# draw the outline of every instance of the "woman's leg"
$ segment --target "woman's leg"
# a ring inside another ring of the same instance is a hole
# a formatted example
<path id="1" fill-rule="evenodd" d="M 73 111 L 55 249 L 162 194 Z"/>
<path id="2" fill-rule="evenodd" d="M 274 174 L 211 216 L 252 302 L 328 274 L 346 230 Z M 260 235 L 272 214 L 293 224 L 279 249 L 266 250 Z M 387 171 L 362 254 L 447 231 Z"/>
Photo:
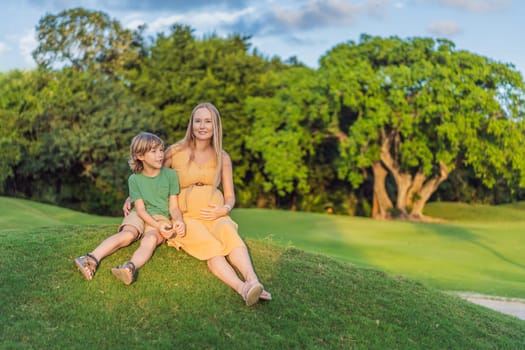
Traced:
<path id="1" fill-rule="evenodd" d="M 248 251 L 246 247 L 239 247 L 232 250 L 228 257 L 235 268 L 237 268 L 244 278 L 246 282 L 251 282 L 258 281 L 258 278 L 254 270 Z"/>
<path id="2" fill-rule="evenodd" d="M 258 278 L 254 270 L 249 253 L 246 247 L 240 247 L 234 249 L 228 256 L 233 265 L 238 269 L 245 279 L 246 282 L 252 284 L 258 282 Z M 270 300 L 272 299 L 272 295 L 267 290 L 263 290 L 261 294 L 261 299 Z"/>
<path id="3" fill-rule="evenodd" d="M 233 266 L 235 266 L 246 280 L 242 285 L 240 293 L 247 305 L 253 305 L 259 300 L 261 295 L 263 292 L 263 286 L 259 282 L 252 265 L 248 251 L 246 247 L 239 247 L 232 250 L 232 251 L 228 256 Z"/>
<path id="4" fill-rule="evenodd" d="M 133 242 L 138 238 L 139 234 L 138 230 L 133 226 L 125 225 L 122 230 L 106 239 L 93 250 L 90 254 L 100 261 L 107 256 L 113 253 L 119 249 L 127 246 Z"/>
<path id="5" fill-rule="evenodd" d="M 244 283 L 242 280 L 240 280 L 232 266 L 230 265 L 224 256 L 216 256 L 207 260 L 208 267 L 212 273 L 222 281 L 233 289 L 242 296 Z"/>

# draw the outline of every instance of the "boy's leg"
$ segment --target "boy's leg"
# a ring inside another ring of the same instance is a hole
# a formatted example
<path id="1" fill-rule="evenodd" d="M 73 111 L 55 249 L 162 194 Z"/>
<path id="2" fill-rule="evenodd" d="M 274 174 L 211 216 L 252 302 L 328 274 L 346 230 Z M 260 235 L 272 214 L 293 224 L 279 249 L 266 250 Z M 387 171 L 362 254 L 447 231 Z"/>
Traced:
<path id="1" fill-rule="evenodd" d="M 146 232 L 141 240 L 140 245 L 137 249 L 133 254 L 130 260 L 135 266 L 138 269 L 144 265 L 151 257 L 157 246 L 164 242 L 164 237 L 155 229 L 151 229 Z"/>
<path id="2" fill-rule="evenodd" d="M 141 239 L 140 245 L 133 254 L 130 260 L 119 266 L 111 270 L 113 275 L 128 285 L 134 282 L 136 277 L 136 270 L 143 266 L 151 257 L 157 246 L 164 242 L 164 238 L 157 229 L 149 225 L 145 225 L 144 230 L 144 234 Z M 166 217 L 154 215 L 155 220 L 170 222 Z"/>
<path id="3" fill-rule="evenodd" d="M 132 256 L 131 260 L 126 262 L 119 266 L 112 269 L 111 271 L 113 275 L 127 285 L 129 285 L 135 281 L 136 277 L 136 270 L 143 266 L 150 258 L 158 245 L 162 243 L 164 239 L 161 234 L 156 231 L 158 230 L 149 230 L 144 234 L 139 247 Z"/>
<path id="4" fill-rule="evenodd" d="M 104 258 L 120 248 L 128 245 L 136 240 L 140 236 L 140 232 L 136 227 L 129 225 L 123 225 L 119 232 L 109 237 L 100 244 L 91 252 L 77 258 L 74 261 L 77 267 L 87 280 L 92 280 L 98 268 L 99 262 Z"/>
<path id="5" fill-rule="evenodd" d="M 124 225 L 121 230 L 117 233 L 111 236 L 106 239 L 93 250 L 90 254 L 100 261 L 105 257 L 113 253 L 120 248 L 125 247 L 132 243 L 139 238 L 140 232 L 136 227 L 129 225 Z"/>

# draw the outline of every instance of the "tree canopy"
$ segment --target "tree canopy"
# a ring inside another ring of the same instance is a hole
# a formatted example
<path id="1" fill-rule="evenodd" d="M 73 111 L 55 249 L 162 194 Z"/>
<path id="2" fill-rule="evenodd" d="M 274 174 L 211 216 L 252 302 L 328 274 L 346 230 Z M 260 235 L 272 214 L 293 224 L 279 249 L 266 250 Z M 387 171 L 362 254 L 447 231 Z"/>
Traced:
<path id="1" fill-rule="evenodd" d="M 327 78 L 332 97 L 339 100 L 341 134 L 339 174 L 357 186 L 364 181 L 366 170 L 371 170 L 375 180 L 374 185 L 374 199 L 379 217 L 386 217 L 394 207 L 401 215 L 421 216 L 425 203 L 454 169 L 461 165 L 473 166 L 476 176 L 488 187 L 493 186 L 497 177 L 503 177 L 509 180 L 520 178 L 520 187 L 524 184 L 525 163 L 522 157 L 515 157 L 510 153 L 525 151 L 523 140 L 523 82 L 520 75 L 507 66 L 465 51 L 457 51 L 450 41 L 422 38 L 406 39 L 363 36 L 360 42 L 339 45 L 322 58 L 320 71 Z M 385 187 L 385 178 L 388 173 L 392 176 L 396 184 L 395 205 L 391 202 Z"/>
<path id="2" fill-rule="evenodd" d="M 81 8 L 74 8 L 63 11 L 56 15 L 48 14 L 41 19 L 36 27 L 38 46 L 33 52 L 33 56 L 37 64 L 43 68 L 54 68 L 71 67 L 75 70 L 83 70 L 98 71 L 110 75 L 118 75 L 123 68 L 135 65 L 141 53 L 142 43 L 140 27 L 138 33 L 123 28 L 118 20 L 112 20 L 106 13 L 99 11 L 91 11 Z"/>
<path id="3" fill-rule="evenodd" d="M 120 85 L 113 82 L 103 75 L 66 69 L 59 72 L 36 72 L 25 93 L 16 95 L 18 103 L 10 108 L 1 110 L 8 120 L 15 121 L 15 132 L 11 140 L 17 156 L 10 159 L 14 175 L 8 182 L 10 188 L 7 192 L 17 191 L 33 197 L 60 204 L 67 203 L 88 211 L 102 214 L 114 208 L 116 200 L 123 200 L 127 195 L 127 162 L 129 143 L 132 137 L 141 130 L 147 130 L 155 132 L 163 130 L 160 118 L 154 109 L 138 100 Z M 23 84 L 26 80 L 24 74 L 14 76 L 12 85 Z M 14 113 L 13 107 L 22 110 L 19 118 L 9 118 L 8 113 Z"/>
<path id="4" fill-rule="evenodd" d="M 145 25 L 132 32 L 103 12 L 75 8 L 55 14 L 45 14 L 36 26 L 38 45 L 33 54 L 39 69 L 26 72 L 15 71 L 0 75 L 0 144 L 5 152 L 0 164 L 1 193 L 42 200 L 98 213 L 119 213 L 129 173 L 126 161 L 130 139 L 141 130 L 155 132 L 170 144 L 182 138 L 193 107 L 204 100 L 214 103 L 222 113 L 224 144 L 234 163 L 234 178 L 239 205 L 366 215 L 382 218 L 397 216 L 418 219 L 422 217 L 425 204 L 434 197 L 445 200 L 504 202 L 521 199 L 525 193 L 524 131 L 525 89 L 523 78 L 510 64 L 503 64 L 474 53 L 457 49 L 452 41 L 432 38 L 410 38 L 362 36 L 358 42 L 349 41 L 335 46 L 320 59 L 320 68 L 307 68 L 295 57 L 283 62 L 277 57 L 265 58 L 251 45 L 249 37 L 233 33 L 223 38 L 213 34 L 197 37 L 191 27 L 175 22 L 168 32 L 144 38 Z"/>

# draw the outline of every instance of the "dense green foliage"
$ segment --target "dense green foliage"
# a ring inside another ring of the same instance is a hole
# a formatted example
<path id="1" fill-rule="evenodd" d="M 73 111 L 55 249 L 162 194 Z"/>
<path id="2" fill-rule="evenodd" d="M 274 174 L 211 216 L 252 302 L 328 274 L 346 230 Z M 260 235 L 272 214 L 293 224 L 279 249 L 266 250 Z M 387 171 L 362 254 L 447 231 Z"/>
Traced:
<path id="1" fill-rule="evenodd" d="M 141 47 L 140 32 L 136 33 L 122 28 L 120 22 L 110 19 L 108 15 L 99 11 L 91 11 L 80 8 L 66 10 L 56 15 L 49 14 L 41 19 L 36 29 L 37 38 L 39 43 L 38 47 L 33 51 L 33 56 L 37 64 L 43 69 L 68 65 L 77 71 L 97 71 L 115 78 L 121 77 L 123 70 L 135 66 L 142 52 Z"/>
<path id="2" fill-rule="evenodd" d="M 341 136 L 341 159 L 338 172 L 355 185 L 361 184 L 368 175 L 364 170 L 372 171 L 375 179 L 374 186 L 374 198 L 377 205 L 377 216 L 384 218 L 394 208 L 404 215 L 420 217 L 425 204 L 438 187 L 456 167 L 471 166 L 475 174 L 485 186 L 492 187 L 500 177 L 517 186 L 525 185 L 525 158 L 521 156 L 525 151 L 523 115 L 524 84 L 521 76 L 510 68 L 480 56 L 463 51 L 457 51 L 450 41 L 419 38 L 405 40 L 364 36 L 359 44 L 351 43 L 338 45 L 322 59 L 320 72 L 327 77 L 330 93 L 346 112 L 339 117 Z M 387 196 L 385 180 L 381 178 L 387 172 L 395 181 L 396 188 L 395 205 Z"/>
<path id="3" fill-rule="evenodd" d="M 6 78 L 13 86 L 21 83 L 16 80 L 28 81 L 28 76 L 39 85 L 30 84 L 26 91 L 12 97 L 16 102 L 7 101 L 19 110 L 20 118 L 13 117 L 13 110 L 5 114 L 5 119 L 14 129 L 6 129 L 10 151 L 3 167 L 12 166 L 4 185 L 6 194 L 22 195 L 95 213 L 111 213 L 117 201 L 122 202 L 127 195 L 126 187 L 129 170 L 127 159 L 129 155 L 129 140 L 140 130 L 163 131 L 161 120 L 156 111 L 148 105 L 139 101 L 126 89 L 102 75 L 91 72 L 75 72 L 67 68 L 57 72 L 45 72 L 13 73 Z"/>
<path id="4" fill-rule="evenodd" d="M 210 274 L 205 264 L 165 245 L 158 248 L 152 260 L 140 270 L 136 283 L 126 287 L 112 276 L 109 270 L 129 257 L 136 245 L 120 250 L 103 261 L 94 279 L 88 283 L 73 265 L 73 258 L 89 249 L 106 237 L 113 226 L 73 226 L 69 225 L 27 229 L 0 230 L 0 283 L 2 294 L 0 301 L 0 347 L 8 349 L 174 349 L 435 349 L 520 349 L 525 341 L 525 322 L 467 302 L 399 276 L 392 276 L 376 270 L 359 267 L 320 255 L 313 255 L 294 248 L 283 248 L 259 241 L 247 240 L 260 277 L 275 299 L 247 308 L 239 296 Z"/>
<path id="5" fill-rule="evenodd" d="M 129 140 L 137 133 L 144 130 L 158 133 L 169 145 L 184 135 L 191 110 L 198 102 L 211 101 L 221 110 L 224 127 L 224 145 L 234 162 L 234 176 L 238 206 L 294 209 L 319 212 L 329 210 L 338 213 L 389 217 L 396 214 L 418 218 L 423 214 L 424 205 L 434 198 L 467 202 L 506 203 L 521 199 L 525 181 L 524 132 L 525 89 L 522 76 L 512 67 L 469 52 L 458 50 L 450 41 L 427 38 L 382 38 L 363 35 L 359 43 L 349 42 L 338 45 L 325 54 L 318 69 L 305 68 L 296 58 L 284 63 L 279 58 L 267 59 L 251 48 L 249 38 L 233 34 L 225 38 L 214 35 L 197 38 L 190 27 L 174 23 L 170 31 L 145 39 L 142 28 L 134 32 L 122 28 L 118 21 L 101 12 L 77 8 L 42 17 L 37 26 L 38 46 L 33 55 L 40 68 L 34 71 L 0 73 L 0 144 L 5 152 L 0 162 L 0 194 L 35 199 L 96 213 L 119 214 L 129 172 L 126 163 Z"/>

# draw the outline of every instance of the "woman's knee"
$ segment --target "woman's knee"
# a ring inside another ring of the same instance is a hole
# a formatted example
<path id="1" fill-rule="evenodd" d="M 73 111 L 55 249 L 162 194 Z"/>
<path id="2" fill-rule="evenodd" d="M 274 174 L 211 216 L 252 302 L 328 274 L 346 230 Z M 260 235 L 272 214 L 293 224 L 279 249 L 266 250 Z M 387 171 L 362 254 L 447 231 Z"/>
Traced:
<path id="1" fill-rule="evenodd" d="M 213 272 L 214 272 L 220 269 L 221 265 L 226 261 L 225 257 L 221 256 L 216 256 L 207 260 L 207 264 L 210 271 Z"/>

